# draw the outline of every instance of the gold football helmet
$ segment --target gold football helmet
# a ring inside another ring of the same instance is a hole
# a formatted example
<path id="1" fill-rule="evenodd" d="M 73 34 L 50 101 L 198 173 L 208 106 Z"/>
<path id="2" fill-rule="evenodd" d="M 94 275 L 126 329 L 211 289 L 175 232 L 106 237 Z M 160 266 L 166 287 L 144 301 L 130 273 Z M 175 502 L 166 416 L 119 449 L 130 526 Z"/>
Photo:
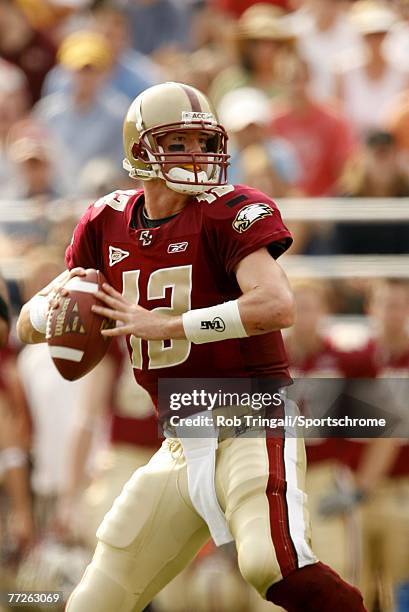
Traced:
<path id="1" fill-rule="evenodd" d="M 132 102 L 124 122 L 124 140 L 125 158 L 123 164 L 131 177 L 146 180 L 157 178 L 163 179 L 169 188 L 180 193 L 201 193 L 213 186 L 226 184 L 227 180 L 228 155 L 227 150 L 227 135 L 225 130 L 218 122 L 215 112 L 206 96 L 194 87 L 174 82 L 167 82 L 149 88 L 143 92 Z M 206 141 L 205 151 L 191 153 L 183 151 L 165 151 L 160 143 L 161 136 L 171 133 L 177 133 L 188 130 L 197 130 Z"/>

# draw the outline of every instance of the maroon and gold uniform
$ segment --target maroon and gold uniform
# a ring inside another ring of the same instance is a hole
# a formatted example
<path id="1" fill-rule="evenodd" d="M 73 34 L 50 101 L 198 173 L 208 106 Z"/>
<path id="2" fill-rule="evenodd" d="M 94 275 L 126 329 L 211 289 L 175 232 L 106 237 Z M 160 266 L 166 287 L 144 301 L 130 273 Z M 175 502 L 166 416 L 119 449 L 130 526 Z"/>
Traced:
<path id="1" fill-rule="evenodd" d="M 143 191 L 114 192 L 89 208 L 75 231 L 72 243 L 67 249 L 66 260 L 68 269 L 77 266 L 98 268 L 103 271 L 109 283 L 129 299 L 148 309 L 174 315 L 238 298 L 241 293 L 234 275 L 235 268 L 242 258 L 262 247 L 267 247 L 276 258 L 291 245 L 291 237 L 274 202 L 258 191 L 247 187 L 226 185 L 196 197 L 178 214 L 159 227 L 147 228 L 143 226 L 143 208 L 144 198 Z M 287 360 L 281 335 L 278 331 L 262 335 L 194 346 L 186 339 L 169 341 L 143 341 L 131 337 L 129 345 L 136 381 L 155 398 L 157 393 L 157 380 L 161 377 L 187 378 L 192 377 L 214 378 L 258 376 L 288 379 Z"/>
<path id="2" fill-rule="evenodd" d="M 100 268 L 112 286 L 143 307 L 174 315 L 237 298 L 241 293 L 233 272 L 240 260 L 261 247 L 267 247 L 273 257 L 277 257 L 291 245 L 291 237 L 275 204 L 266 195 L 247 187 L 226 185 L 212 190 L 192 199 L 179 214 L 158 227 L 143 227 L 143 191 L 117 192 L 100 200 L 88 209 L 76 230 L 66 256 L 67 265 Z M 164 585 L 184 567 L 209 537 L 208 526 L 192 504 L 187 478 L 186 459 L 179 439 L 168 438 L 149 463 L 134 474 L 98 530 L 99 543 L 92 564 L 75 594 L 74 609 L 85 609 L 90 592 L 98 592 L 97 584 L 105 584 L 99 610 L 110 610 L 120 596 L 123 602 L 122 611 L 142 609 Z M 302 440 L 259 437 L 252 439 L 231 438 L 218 442 L 215 487 L 219 504 L 238 549 L 239 565 L 243 576 L 264 596 L 271 585 L 298 568 L 317 562 L 309 546 L 309 525 L 304 492 L 305 457 Z M 188 340 L 146 341 L 131 337 L 128 344 L 136 381 L 156 399 L 158 377 L 276 377 L 285 382 L 290 380 L 285 351 L 280 331 L 267 334 L 193 346 Z M 149 544 L 136 567 L 132 562 L 133 556 L 149 536 Z M 123 552 L 125 556 L 116 564 L 114 551 Z M 108 584 L 111 596 L 105 595 Z"/>
<path id="3" fill-rule="evenodd" d="M 394 610 L 394 600 L 397 584 L 408 581 L 409 571 L 408 545 L 409 539 L 409 445 L 406 439 L 402 438 L 400 448 L 387 476 L 376 488 L 362 508 L 363 518 L 363 569 L 362 590 L 368 606 L 374 605 L 379 580 L 381 586 L 379 590 L 382 610 Z M 402 386 L 393 387 L 393 379 L 400 379 L 400 386 L 409 376 L 409 349 L 398 354 L 392 354 L 376 339 L 370 339 L 364 350 L 366 361 L 375 369 L 378 377 L 391 379 L 391 393 L 395 401 L 403 401 L 403 407 L 407 409 L 407 395 Z M 343 459 L 353 471 L 358 471 L 368 442 L 353 440 L 344 440 Z"/>
<path id="4" fill-rule="evenodd" d="M 325 493 L 332 490 L 337 482 L 344 487 L 353 487 L 352 474 L 344 462 L 345 442 L 341 437 L 309 439 L 306 442 L 307 466 L 306 488 L 309 500 L 312 528 L 312 539 L 314 550 L 320 559 L 334 567 L 343 577 L 354 583 L 358 582 L 360 543 L 358 518 L 355 513 L 324 518 L 319 512 L 319 503 Z M 289 351 L 290 370 L 292 377 L 331 378 L 366 377 L 374 374 L 365 359 L 365 355 L 362 350 L 348 352 L 339 350 L 328 338 L 323 337 L 319 347 L 314 351 L 297 358 Z M 308 411 L 308 405 L 304 408 Z"/>
<path id="5" fill-rule="evenodd" d="M 362 354 L 367 364 L 374 372 L 377 377 L 395 379 L 400 379 L 409 377 L 409 349 L 406 351 L 397 355 L 390 355 L 376 339 L 371 339 L 363 350 Z M 344 450 L 344 460 L 351 468 L 354 472 L 358 469 L 366 443 L 358 440 L 346 440 Z M 402 447 L 389 472 L 390 477 L 409 476 L 409 445 L 402 438 Z"/>
<path id="6" fill-rule="evenodd" d="M 310 547 L 309 517 L 304 490 L 305 454 L 303 441 L 295 438 L 272 438 L 261 434 L 256 438 L 231 437 L 210 442 L 200 438 L 188 446 L 188 438 L 167 438 L 148 464 L 135 472 L 96 533 L 99 540 L 92 562 L 66 607 L 71 612 L 84 612 L 90 609 L 107 612 L 119 607 L 124 612 L 138 612 L 186 566 L 212 534 L 217 543 L 234 539 L 237 548 L 239 568 L 245 580 L 265 598 L 282 605 L 291 600 L 294 610 L 305 609 L 304 588 L 314 579 L 340 609 L 363 610 L 360 596 L 327 567 L 318 563 Z M 264 247 L 275 259 L 290 246 L 291 237 L 274 202 L 263 193 L 244 186 L 223 185 L 195 197 L 176 215 L 153 227 L 143 212 L 144 196 L 142 191 L 116 192 L 102 199 L 88 209 L 76 230 L 66 256 L 67 266 L 95 267 L 102 270 L 110 284 L 133 302 L 156 312 L 178 315 L 240 297 L 241 292 L 235 277 L 236 267 L 243 258 Z M 185 339 L 166 341 L 146 341 L 130 336 L 128 345 L 137 382 L 156 400 L 158 377 L 185 378 L 262 377 L 279 379 L 282 385 L 291 381 L 281 333 L 277 331 L 262 335 L 197 345 Z M 204 472 L 203 467 L 211 456 L 215 457 L 214 473 Z M 317 594 L 308 609 L 316 609 Z M 200 512 L 198 498 L 205 500 Z M 200 455 L 201 467 L 195 462 Z M 196 489 L 190 478 L 196 478 Z"/>

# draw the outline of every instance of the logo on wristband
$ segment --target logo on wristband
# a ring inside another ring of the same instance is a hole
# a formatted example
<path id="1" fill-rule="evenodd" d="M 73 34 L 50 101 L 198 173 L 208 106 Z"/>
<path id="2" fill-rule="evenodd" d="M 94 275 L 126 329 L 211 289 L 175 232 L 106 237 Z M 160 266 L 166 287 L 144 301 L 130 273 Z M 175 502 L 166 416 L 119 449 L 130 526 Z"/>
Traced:
<path id="1" fill-rule="evenodd" d="M 226 326 L 222 318 L 218 317 L 215 317 L 212 321 L 206 320 L 208 321 L 201 321 L 201 326 L 199 327 L 203 330 L 210 330 L 218 332 L 222 332 L 225 331 Z"/>

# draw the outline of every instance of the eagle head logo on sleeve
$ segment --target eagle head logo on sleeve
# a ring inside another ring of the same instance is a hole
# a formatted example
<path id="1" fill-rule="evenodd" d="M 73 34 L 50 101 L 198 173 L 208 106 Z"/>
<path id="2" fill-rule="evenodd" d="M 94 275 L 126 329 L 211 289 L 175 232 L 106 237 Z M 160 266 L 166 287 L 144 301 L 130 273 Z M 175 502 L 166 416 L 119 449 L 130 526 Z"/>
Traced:
<path id="1" fill-rule="evenodd" d="M 251 225 L 258 220 L 273 214 L 273 210 L 267 204 L 263 203 L 253 203 L 245 206 L 238 212 L 232 224 L 233 227 L 237 232 L 242 233 L 248 230 Z"/>

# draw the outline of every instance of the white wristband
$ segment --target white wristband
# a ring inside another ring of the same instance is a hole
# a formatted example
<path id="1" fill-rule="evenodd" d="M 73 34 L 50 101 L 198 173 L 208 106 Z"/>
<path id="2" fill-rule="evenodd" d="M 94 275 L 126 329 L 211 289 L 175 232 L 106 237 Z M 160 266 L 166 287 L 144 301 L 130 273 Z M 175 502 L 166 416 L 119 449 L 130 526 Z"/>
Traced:
<path id="1" fill-rule="evenodd" d="M 46 330 L 46 326 L 48 315 L 48 298 L 44 296 L 40 295 L 35 295 L 29 302 L 30 306 L 29 311 L 30 321 L 34 329 L 40 333 L 45 334 Z"/>
<path id="2" fill-rule="evenodd" d="M 242 323 L 237 300 L 235 300 L 207 308 L 190 310 L 182 315 L 182 320 L 186 338 L 195 344 L 219 341 L 229 339 L 247 337 L 247 334 Z"/>

